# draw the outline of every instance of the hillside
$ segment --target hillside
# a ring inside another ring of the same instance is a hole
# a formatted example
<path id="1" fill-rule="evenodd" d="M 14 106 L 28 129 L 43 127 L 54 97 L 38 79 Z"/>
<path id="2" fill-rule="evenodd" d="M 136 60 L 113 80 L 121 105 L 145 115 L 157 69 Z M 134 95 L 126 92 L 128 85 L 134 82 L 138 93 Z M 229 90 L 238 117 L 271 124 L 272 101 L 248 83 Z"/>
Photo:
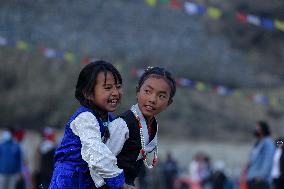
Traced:
<path id="1" fill-rule="evenodd" d="M 77 1 L 71 0 L 11 1 L 3 0 L 0 7 L 0 36 L 16 41 L 24 40 L 34 47 L 51 47 L 61 51 L 71 51 L 78 57 L 86 55 L 96 59 L 105 59 L 119 65 L 125 82 L 124 88 L 126 96 L 118 112 L 122 111 L 129 107 L 135 99 L 134 89 L 137 78 L 130 75 L 131 68 L 144 68 L 148 65 L 159 65 L 170 69 L 176 77 L 184 77 L 203 82 L 209 85 L 223 85 L 237 89 L 248 95 L 259 92 L 270 96 L 281 97 L 284 92 L 283 82 L 284 78 L 283 43 L 284 32 L 270 31 L 255 27 L 234 22 L 230 18 L 214 21 L 202 16 L 190 16 L 182 10 L 174 10 L 165 5 L 150 7 L 143 1 L 138 2 L 123 0 L 118 1 L 92 0 Z M 1 127 L 21 127 L 37 129 L 46 125 L 61 128 L 77 105 L 73 97 L 76 78 L 78 73 L 82 66 L 77 60 L 73 63 L 68 63 L 59 58 L 46 58 L 36 49 L 18 50 L 11 45 L 0 47 L 1 98 L 0 103 L 2 110 L 0 117 Z M 186 138 L 205 139 L 209 137 L 215 140 L 244 140 L 250 136 L 250 131 L 255 121 L 259 119 L 267 119 L 272 126 L 275 133 L 284 135 L 284 130 L 281 126 L 284 122 L 284 109 L 283 104 L 277 107 L 257 105 L 248 99 L 234 96 L 219 96 L 211 90 L 202 92 L 179 87 L 173 105 L 163 114 L 159 117 L 161 126 L 160 130 L 162 135 Z M 262 1 L 256 5 L 251 1 L 233 1 L 225 3 L 221 0 L 216 1 L 197 1 L 206 5 L 216 6 L 228 11 L 241 10 L 245 12 L 283 20 L 283 3 L 273 0 L 268 4 Z"/>

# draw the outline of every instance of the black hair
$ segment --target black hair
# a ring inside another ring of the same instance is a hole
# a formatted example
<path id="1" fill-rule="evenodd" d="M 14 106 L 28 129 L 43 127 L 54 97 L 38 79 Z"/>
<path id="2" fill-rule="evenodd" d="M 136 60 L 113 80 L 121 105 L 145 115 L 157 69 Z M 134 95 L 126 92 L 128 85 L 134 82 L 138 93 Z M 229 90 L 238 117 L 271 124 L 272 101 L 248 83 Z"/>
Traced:
<path id="1" fill-rule="evenodd" d="M 257 122 L 260 127 L 262 132 L 264 136 L 269 136 L 271 134 L 269 126 L 267 122 L 265 121 L 259 121 Z"/>
<path id="2" fill-rule="evenodd" d="M 154 75 L 156 75 L 160 76 L 165 79 L 165 80 L 169 85 L 171 90 L 170 95 L 170 99 L 171 101 L 174 96 L 176 91 L 176 83 L 172 76 L 170 72 L 163 68 L 159 67 L 148 67 L 144 72 L 140 78 L 138 82 L 137 91 L 139 91 L 144 82 L 150 77 Z"/>
<path id="3" fill-rule="evenodd" d="M 88 97 L 92 96 L 94 91 L 94 88 L 96 84 L 97 77 L 100 72 L 104 72 L 104 73 L 106 77 L 107 72 L 111 72 L 115 80 L 116 85 L 117 84 L 122 84 L 122 78 L 118 70 L 110 63 L 102 60 L 98 60 L 90 63 L 83 68 L 80 73 L 77 81 L 75 93 L 75 98 L 79 101 L 81 105 L 91 108 L 96 107 L 93 103 Z"/>

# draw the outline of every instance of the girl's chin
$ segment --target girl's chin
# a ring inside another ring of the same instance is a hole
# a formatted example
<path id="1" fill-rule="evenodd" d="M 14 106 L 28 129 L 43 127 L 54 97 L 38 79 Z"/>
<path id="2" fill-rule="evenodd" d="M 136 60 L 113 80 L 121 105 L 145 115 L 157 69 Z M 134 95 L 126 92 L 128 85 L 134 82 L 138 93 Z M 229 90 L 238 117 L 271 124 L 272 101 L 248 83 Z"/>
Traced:
<path id="1" fill-rule="evenodd" d="M 154 116 L 154 114 L 144 111 L 143 113 L 142 111 L 142 113 L 146 120 L 151 120 Z"/>

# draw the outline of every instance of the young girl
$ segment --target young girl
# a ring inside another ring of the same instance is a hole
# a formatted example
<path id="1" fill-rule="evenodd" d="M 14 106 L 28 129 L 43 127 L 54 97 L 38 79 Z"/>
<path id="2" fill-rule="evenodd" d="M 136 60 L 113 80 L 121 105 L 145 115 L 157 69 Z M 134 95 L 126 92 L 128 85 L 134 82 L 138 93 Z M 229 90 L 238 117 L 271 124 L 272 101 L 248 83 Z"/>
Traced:
<path id="1" fill-rule="evenodd" d="M 158 150 L 157 141 L 158 125 L 155 116 L 167 108 L 172 103 L 176 90 L 176 85 L 174 80 L 169 72 L 162 68 L 156 67 L 151 67 L 146 70 L 139 80 L 136 92 L 137 104 L 133 105 L 130 110 L 125 112 L 109 124 L 110 137 L 107 141 L 106 144 L 109 148 L 117 157 L 117 163 L 118 167 L 124 170 L 125 179 L 125 183 L 131 186 L 134 186 L 134 181 L 138 174 L 144 161 L 146 167 L 151 168 L 157 164 L 157 154 Z M 148 158 L 149 154 L 153 152 L 155 158 Z"/>
<path id="2" fill-rule="evenodd" d="M 64 136 L 60 145 L 55 152 L 55 166 L 51 183 L 48 189 L 86 189 L 93 188 L 94 184 L 99 188 L 119 189 L 123 184 L 124 180 L 123 170 L 117 167 L 116 163 L 116 159 L 106 145 L 101 141 L 109 138 L 109 133 L 107 127 L 108 123 L 113 119 L 109 112 L 113 112 L 117 107 L 120 101 L 122 80 L 121 76 L 117 69 L 112 64 L 102 61 L 97 61 L 89 64 L 82 69 L 77 82 L 75 94 L 76 99 L 80 102 L 81 106 L 73 115 L 65 127 L 65 131 Z M 90 170 L 95 170 L 97 175 L 90 174 Z M 103 185 L 105 182 L 107 186 Z"/>

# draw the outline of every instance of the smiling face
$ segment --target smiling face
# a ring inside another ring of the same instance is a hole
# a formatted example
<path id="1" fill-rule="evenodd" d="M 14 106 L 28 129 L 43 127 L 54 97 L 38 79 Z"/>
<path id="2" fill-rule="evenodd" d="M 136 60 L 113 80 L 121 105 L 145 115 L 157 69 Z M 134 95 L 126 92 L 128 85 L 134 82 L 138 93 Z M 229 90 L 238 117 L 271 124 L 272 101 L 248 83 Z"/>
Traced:
<path id="1" fill-rule="evenodd" d="M 94 91 L 92 96 L 91 99 L 96 106 L 102 110 L 107 112 L 111 112 L 115 111 L 118 106 L 119 105 L 122 94 L 122 85 L 118 83 L 116 83 L 114 77 L 111 72 L 106 72 L 106 76 L 104 72 L 99 72 L 97 77 L 96 80 L 96 84 L 94 88 Z"/>
<path id="2" fill-rule="evenodd" d="M 146 120 L 147 121 L 148 121 L 152 120 L 154 116 L 166 109 L 171 102 L 170 97 L 171 88 L 170 87 L 163 77 L 155 77 L 155 75 L 153 75 L 146 79 L 142 85 L 140 89 L 139 88 L 136 95 L 137 97 L 138 105 L 140 109 Z"/>

